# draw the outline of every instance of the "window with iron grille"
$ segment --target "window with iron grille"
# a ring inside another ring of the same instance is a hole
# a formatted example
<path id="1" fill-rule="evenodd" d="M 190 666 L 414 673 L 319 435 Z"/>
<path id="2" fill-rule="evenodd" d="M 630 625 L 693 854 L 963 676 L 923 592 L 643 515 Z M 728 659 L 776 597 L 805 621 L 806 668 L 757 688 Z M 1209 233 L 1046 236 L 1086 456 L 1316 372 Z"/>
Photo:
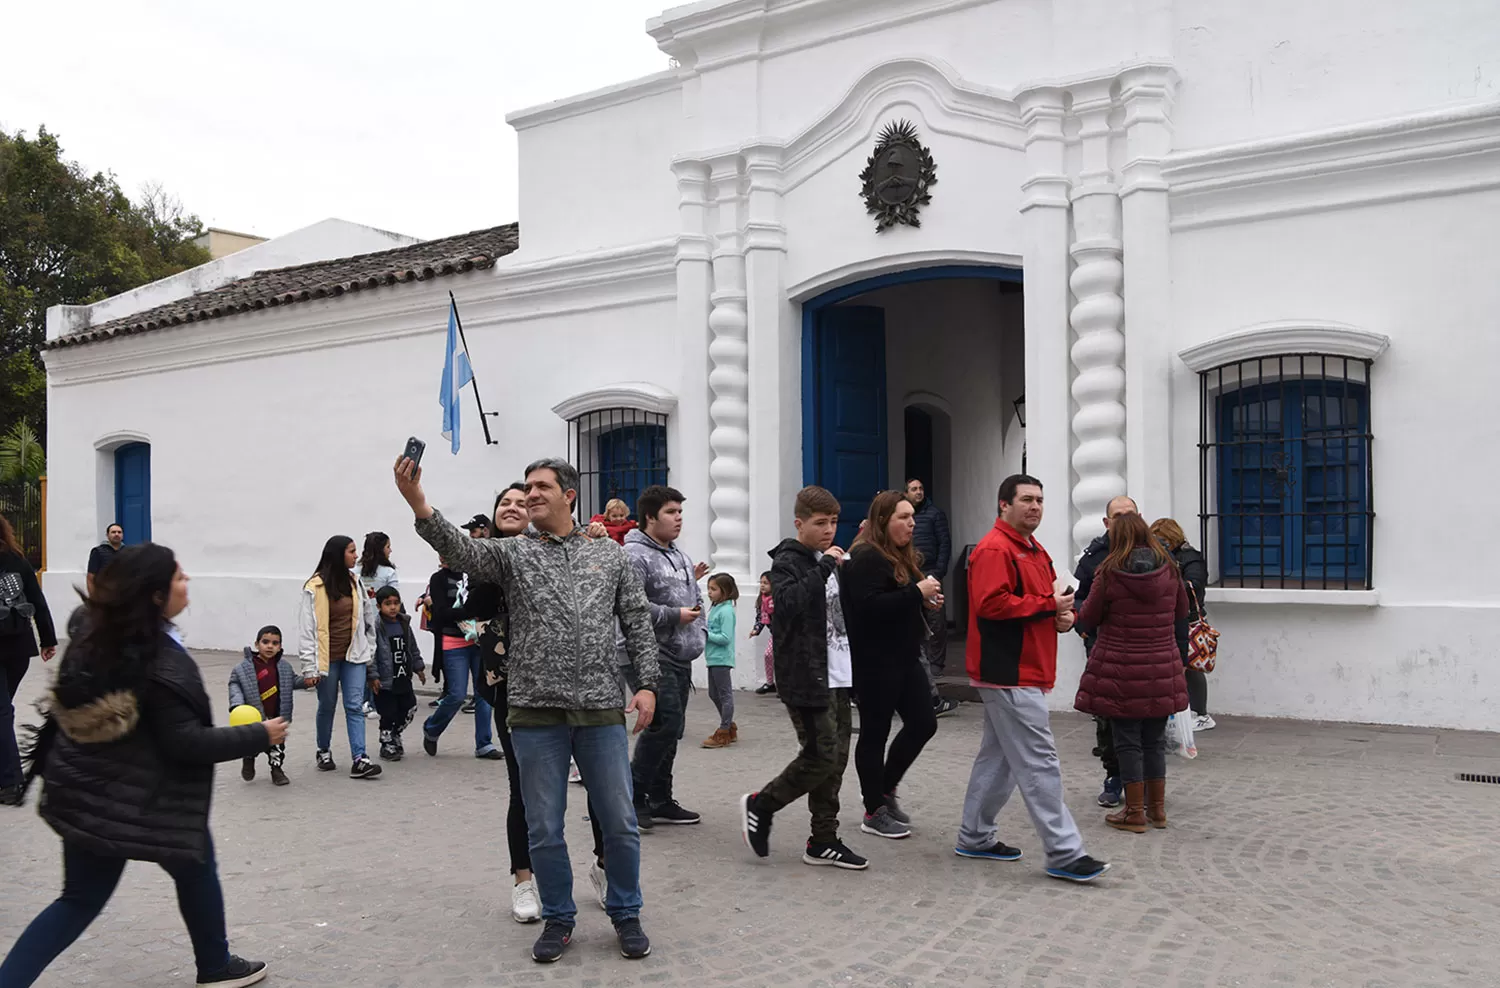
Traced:
<path id="1" fill-rule="evenodd" d="M 1343 356 L 1298 354 L 1243 360 L 1201 372 L 1200 461 L 1201 531 L 1204 548 L 1216 559 L 1221 587 L 1316 589 L 1372 589 L 1373 519 L 1370 401 L 1370 361 Z"/>
<path id="2" fill-rule="evenodd" d="M 586 412 L 569 420 L 569 459 L 578 467 L 580 478 L 578 516 L 584 520 L 603 512 L 608 501 L 617 498 L 626 503 L 633 518 L 640 493 L 649 485 L 668 483 L 667 414 L 620 407 Z"/>

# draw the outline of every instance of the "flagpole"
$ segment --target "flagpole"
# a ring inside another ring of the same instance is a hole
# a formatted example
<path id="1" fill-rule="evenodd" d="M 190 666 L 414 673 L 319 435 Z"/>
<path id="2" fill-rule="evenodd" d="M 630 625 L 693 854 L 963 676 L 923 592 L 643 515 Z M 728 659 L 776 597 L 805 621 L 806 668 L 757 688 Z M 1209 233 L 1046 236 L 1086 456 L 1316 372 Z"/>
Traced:
<path id="1" fill-rule="evenodd" d="M 470 378 L 487 445 L 494 445 L 499 444 L 491 437 L 487 422 L 487 414 L 483 409 L 477 385 L 477 374 Z M 453 293 L 450 289 L 450 304 L 465 354 L 469 359 L 472 373 L 473 361 L 468 349 L 466 339 Z"/>

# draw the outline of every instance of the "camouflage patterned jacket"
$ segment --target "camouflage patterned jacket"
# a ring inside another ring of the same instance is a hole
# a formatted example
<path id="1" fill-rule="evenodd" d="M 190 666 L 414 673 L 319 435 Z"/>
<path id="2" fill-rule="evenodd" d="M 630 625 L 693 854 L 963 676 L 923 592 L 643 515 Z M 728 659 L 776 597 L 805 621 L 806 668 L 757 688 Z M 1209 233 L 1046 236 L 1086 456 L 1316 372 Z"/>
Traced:
<path id="1" fill-rule="evenodd" d="M 500 539 L 472 539 L 435 512 L 431 518 L 416 521 L 415 530 L 453 569 L 502 586 L 510 620 L 508 647 L 508 689 L 510 706 L 531 709 L 602 710 L 623 708 L 626 701 L 617 670 L 615 624 L 617 615 L 624 630 L 627 651 L 640 686 L 655 692 L 659 674 L 657 647 L 647 602 L 639 578 L 619 545 L 608 539 L 589 540 L 581 527 L 562 538 L 530 529 L 523 535 Z"/>

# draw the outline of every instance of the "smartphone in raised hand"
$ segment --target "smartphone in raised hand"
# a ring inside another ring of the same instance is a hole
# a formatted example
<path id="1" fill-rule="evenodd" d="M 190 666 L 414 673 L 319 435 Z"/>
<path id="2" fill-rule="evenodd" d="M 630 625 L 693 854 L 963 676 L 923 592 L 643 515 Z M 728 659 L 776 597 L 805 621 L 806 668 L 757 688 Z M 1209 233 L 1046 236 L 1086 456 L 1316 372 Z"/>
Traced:
<path id="1" fill-rule="evenodd" d="M 410 437 L 407 441 L 405 448 L 402 455 L 404 459 L 408 459 L 412 461 L 415 466 L 420 464 L 423 455 L 425 451 L 425 442 L 415 437 Z"/>

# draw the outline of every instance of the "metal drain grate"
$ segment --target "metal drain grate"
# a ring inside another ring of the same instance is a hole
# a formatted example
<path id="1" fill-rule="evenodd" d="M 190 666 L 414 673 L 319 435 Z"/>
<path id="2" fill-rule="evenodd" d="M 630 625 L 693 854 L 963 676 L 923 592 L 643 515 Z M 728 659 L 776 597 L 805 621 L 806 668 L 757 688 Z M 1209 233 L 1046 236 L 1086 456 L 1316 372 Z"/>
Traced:
<path id="1" fill-rule="evenodd" d="M 1500 775 L 1492 775 L 1468 773 L 1456 773 L 1456 779 L 1461 782 L 1478 783 L 1485 784 L 1500 785 Z"/>

